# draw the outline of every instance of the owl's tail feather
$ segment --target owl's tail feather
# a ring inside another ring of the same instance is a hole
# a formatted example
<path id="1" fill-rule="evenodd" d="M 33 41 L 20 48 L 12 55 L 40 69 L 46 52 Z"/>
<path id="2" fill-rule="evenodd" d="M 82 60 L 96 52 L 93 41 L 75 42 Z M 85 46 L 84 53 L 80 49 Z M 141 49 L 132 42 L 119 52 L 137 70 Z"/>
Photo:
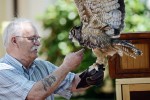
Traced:
<path id="1" fill-rule="evenodd" d="M 115 44 L 114 48 L 118 49 L 127 55 L 132 56 L 130 57 L 136 58 L 136 56 L 138 56 L 142 55 L 142 51 L 135 47 L 133 44 L 126 40 L 115 40 L 117 39 L 113 40 L 112 41 L 114 46 Z"/>

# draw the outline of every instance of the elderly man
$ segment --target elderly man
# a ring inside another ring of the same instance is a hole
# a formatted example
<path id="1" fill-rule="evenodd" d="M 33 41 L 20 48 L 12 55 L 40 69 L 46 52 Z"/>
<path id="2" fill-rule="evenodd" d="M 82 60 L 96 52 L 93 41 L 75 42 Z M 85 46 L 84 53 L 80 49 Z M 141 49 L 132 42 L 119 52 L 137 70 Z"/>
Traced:
<path id="1" fill-rule="evenodd" d="M 103 72 L 102 67 L 98 70 L 93 69 L 87 70 L 83 72 L 80 74 L 71 73 L 71 71 L 76 69 L 78 67 L 82 60 L 83 56 L 83 50 L 80 50 L 76 52 L 68 54 L 64 59 L 63 63 L 58 67 L 47 61 L 36 59 L 38 57 L 37 52 L 39 45 L 40 47 L 40 43 L 39 39 L 40 37 L 35 26 L 30 20 L 21 18 L 20 18 L 13 20 L 6 28 L 4 32 L 3 40 L 6 51 L 7 52 L 4 57 L 0 59 L 0 98 L 3 100 L 45 100 L 43 99 L 50 100 L 54 100 L 54 94 L 58 94 L 68 99 L 71 97 L 71 93 L 75 91 L 79 91 L 87 89 L 91 85 L 96 85 L 100 84 L 103 80 Z"/>

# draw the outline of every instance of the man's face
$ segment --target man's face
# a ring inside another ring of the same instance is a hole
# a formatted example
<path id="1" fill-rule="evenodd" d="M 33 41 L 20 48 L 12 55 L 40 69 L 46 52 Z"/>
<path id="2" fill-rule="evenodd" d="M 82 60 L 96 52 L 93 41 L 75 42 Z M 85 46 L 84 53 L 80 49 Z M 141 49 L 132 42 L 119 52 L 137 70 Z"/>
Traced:
<path id="1" fill-rule="evenodd" d="M 18 41 L 18 48 L 20 53 L 18 53 L 22 55 L 20 56 L 23 56 L 24 59 L 35 60 L 33 59 L 37 58 L 38 48 L 40 44 L 40 41 L 38 39 L 40 38 L 39 35 L 38 35 L 30 24 L 31 23 L 23 23 L 23 25 L 22 23 L 23 27 L 22 31 L 24 33 L 20 36 L 17 36 L 15 37 L 19 39 L 17 39 Z"/>

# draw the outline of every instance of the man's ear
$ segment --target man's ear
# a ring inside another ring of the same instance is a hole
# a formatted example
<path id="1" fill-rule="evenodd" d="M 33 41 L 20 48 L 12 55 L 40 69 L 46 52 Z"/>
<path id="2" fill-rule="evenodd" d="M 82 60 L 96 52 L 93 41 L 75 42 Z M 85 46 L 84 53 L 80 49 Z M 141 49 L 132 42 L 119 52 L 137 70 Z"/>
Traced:
<path id="1" fill-rule="evenodd" d="M 12 37 L 11 40 L 11 42 L 13 45 L 17 45 L 17 42 L 16 37 Z"/>

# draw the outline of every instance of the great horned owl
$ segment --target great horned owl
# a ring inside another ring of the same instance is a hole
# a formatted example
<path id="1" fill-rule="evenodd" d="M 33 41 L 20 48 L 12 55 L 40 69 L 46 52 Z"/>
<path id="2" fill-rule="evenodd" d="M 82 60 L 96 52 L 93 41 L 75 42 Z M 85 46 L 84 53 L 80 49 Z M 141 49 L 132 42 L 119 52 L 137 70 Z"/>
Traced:
<path id="1" fill-rule="evenodd" d="M 108 55 L 112 55 L 111 56 L 116 53 L 119 53 L 120 55 L 123 53 L 124 53 L 131 56 L 131 57 L 135 57 L 142 54 L 143 53 L 128 41 L 124 40 L 119 40 L 120 34 L 124 27 L 125 9 L 125 7 L 124 0 L 74 0 L 75 3 L 77 7 L 81 22 L 81 24 L 80 26 L 76 26 L 72 28 L 69 34 L 69 38 L 72 40 L 76 40 L 82 46 L 92 49 L 97 58 L 97 61 L 95 61 L 99 64 L 106 64 L 105 59 Z"/>

